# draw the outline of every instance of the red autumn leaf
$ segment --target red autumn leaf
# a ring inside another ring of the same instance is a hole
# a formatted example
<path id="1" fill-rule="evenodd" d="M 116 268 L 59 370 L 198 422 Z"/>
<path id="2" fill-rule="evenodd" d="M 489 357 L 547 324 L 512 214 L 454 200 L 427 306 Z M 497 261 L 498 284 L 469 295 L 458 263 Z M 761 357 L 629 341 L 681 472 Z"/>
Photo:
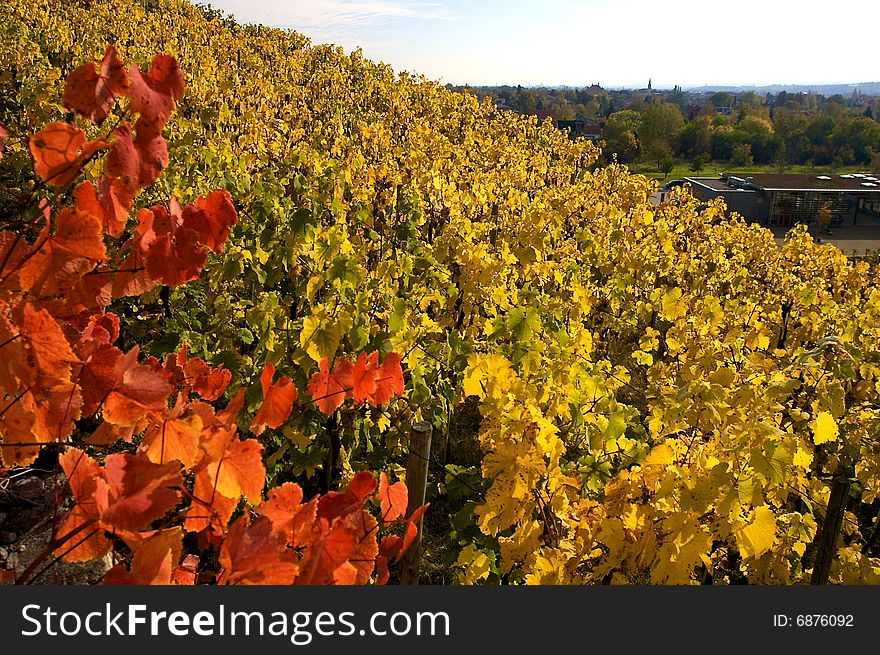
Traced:
<path id="1" fill-rule="evenodd" d="M 98 200 L 103 211 L 104 229 L 107 234 L 114 237 L 119 237 L 123 233 L 133 202 L 133 194 L 120 180 L 105 176 L 101 176 L 98 180 Z"/>
<path id="2" fill-rule="evenodd" d="M 114 47 L 110 46 L 106 49 L 103 59 L 98 67 L 92 62 L 82 65 L 68 75 L 62 99 L 63 106 L 69 111 L 76 111 L 98 125 L 105 120 L 116 96 L 126 95 L 129 85 L 129 80 L 124 66 L 118 58 Z"/>
<path id="3" fill-rule="evenodd" d="M 103 413 L 105 420 L 120 426 L 131 426 L 144 417 L 149 410 L 160 410 L 166 407 L 171 388 L 161 374 L 142 364 L 136 363 L 139 349 L 137 345 L 117 361 L 115 372 L 118 382 L 108 394 L 104 402 Z"/>
<path id="4" fill-rule="evenodd" d="M 186 556 L 181 564 L 176 568 L 172 574 L 172 579 L 175 585 L 194 585 L 197 580 L 197 571 L 199 563 L 199 557 L 191 554 Z"/>
<path id="5" fill-rule="evenodd" d="M 232 525 L 220 549 L 219 561 L 223 569 L 217 584 L 266 584 L 287 585 L 292 583 L 296 577 L 299 569 L 292 552 L 288 552 L 283 537 L 272 530 L 269 520 L 265 518 L 259 518 L 252 525 L 247 525 L 244 515 Z"/>
<path id="6" fill-rule="evenodd" d="M 376 390 L 376 386 L 378 370 L 378 352 L 375 351 L 367 357 L 366 352 L 361 352 L 353 367 L 352 382 L 352 395 L 353 399 L 356 404 L 361 404 L 373 396 Z"/>
<path id="7" fill-rule="evenodd" d="M 154 279 L 167 286 L 173 286 L 197 279 L 207 260 L 207 250 L 198 243 L 198 234 L 184 225 L 180 206 L 176 199 L 171 198 L 170 213 L 162 207 L 151 208 L 152 218 L 149 227 L 156 239 L 149 244 L 146 256 L 147 273 Z M 143 241 L 147 244 L 151 233 L 146 232 Z M 147 220 L 140 211 L 137 218 Z"/>
<path id="8" fill-rule="evenodd" d="M 231 381 L 232 375 L 229 370 L 221 367 L 210 369 L 193 374 L 193 368 L 196 366 L 191 367 L 192 362 L 187 365 L 186 372 L 188 377 L 191 381 L 192 390 L 204 399 L 208 401 L 213 401 L 219 399 Z M 195 360 L 202 363 L 207 369 L 207 365 L 201 360 Z"/>
<path id="9" fill-rule="evenodd" d="M 34 134 L 29 141 L 29 148 L 34 160 L 34 172 L 48 184 L 59 187 L 65 186 L 78 177 L 83 163 L 96 152 L 108 146 L 107 141 L 100 139 L 86 143 L 86 136 L 82 131 L 66 123 L 57 122 L 48 124 L 43 130 Z"/>
<path id="10" fill-rule="evenodd" d="M 418 534 L 418 522 L 430 504 L 426 504 L 413 511 L 412 515 L 407 519 L 403 538 L 396 535 L 387 535 L 381 540 L 377 561 L 377 584 L 385 584 L 388 578 L 387 563 L 393 559 L 398 562 L 408 549 Z"/>
<path id="11" fill-rule="evenodd" d="M 297 389 L 288 376 L 281 376 L 278 381 L 272 384 L 272 379 L 275 373 L 275 365 L 267 361 L 261 374 L 260 379 L 264 399 L 262 404 L 251 424 L 250 431 L 256 435 L 262 434 L 267 426 L 272 429 L 278 428 L 286 421 L 290 414 L 293 402 L 297 399 Z"/>
<path id="12" fill-rule="evenodd" d="M 89 315 L 81 335 L 81 343 L 89 342 L 104 345 L 110 345 L 117 339 L 120 333 L 120 322 L 118 317 L 112 313 L 108 313 L 102 312 Z"/>
<path id="13" fill-rule="evenodd" d="M 160 134 L 153 134 L 144 129 L 140 121 L 136 124 L 137 136 L 133 138 L 130 124 L 125 122 L 113 131 L 114 141 L 105 161 L 106 172 L 109 177 L 118 179 L 129 192 L 145 188 L 154 182 L 162 171 L 168 164 L 168 152 L 166 142 Z"/>
<path id="14" fill-rule="evenodd" d="M 324 519 L 318 519 L 327 523 L 328 527 L 321 531 L 320 535 L 306 550 L 300 565 L 300 573 L 295 582 L 299 585 L 324 585 L 337 583 L 336 571 L 347 563 L 354 555 L 358 547 L 359 533 L 359 524 L 362 519 L 360 512 L 335 519 L 331 524 Z M 356 572 L 348 565 L 349 579 L 352 581 Z M 339 582 L 347 582 L 344 577 Z"/>
<path id="15" fill-rule="evenodd" d="M 256 512 L 270 521 L 273 531 L 283 534 L 289 546 L 298 548 L 308 545 L 313 538 L 318 502 L 316 498 L 302 505 L 303 494 L 299 485 L 292 483 L 285 483 L 269 491 L 266 500 L 255 508 Z"/>
<path id="16" fill-rule="evenodd" d="M 118 180 L 103 175 L 99 180 L 97 194 L 94 186 L 89 182 L 83 182 L 74 189 L 75 206 L 81 211 L 89 213 L 96 217 L 102 226 L 103 232 L 112 236 L 117 237 L 121 235 L 124 229 L 133 200 L 132 193 Z"/>
<path id="17" fill-rule="evenodd" d="M 102 523 L 107 528 L 136 531 L 145 529 L 152 521 L 162 516 L 179 502 L 179 494 L 174 488 L 182 485 L 179 463 L 173 462 L 162 465 L 152 463 L 142 456 L 119 453 L 107 456 L 104 461 L 103 478 L 98 480 L 95 496 Z"/>
<path id="18" fill-rule="evenodd" d="M 86 416 L 92 415 L 105 400 L 107 396 L 120 382 L 117 365 L 123 355 L 117 348 L 107 345 L 103 345 L 93 349 L 84 359 L 82 365 L 75 374 L 75 379 L 82 390 L 83 412 Z"/>
<path id="19" fill-rule="evenodd" d="M 371 515 L 362 509 L 357 509 L 330 520 L 319 516 L 319 529 L 311 544 L 304 550 L 300 575 L 295 584 L 362 584 L 368 582 L 372 574 L 378 550 L 376 539 L 377 522 Z"/>
<path id="20" fill-rule="evenodd" d="M 376 390 L 369 401 L 371 405 L 376 406 L 384 404 L 393 397 L 402 395 L 404 391 L 404 387 L 400 357 L 397 353 L 391 352 L 386 355 L 379 368 L 376 380 Z"/>
<path id="21" fill-rule="evenodd" d="M 139 447 L 139 452 L 143 452 L 151 462 L 162 464 L 174 460 L 181 462 L 186 469 L 193 468 L 199 449 L 199 441 L 203 428 L 203 422 L 200 416 L 191 410 L 185 403 L 179 402 L 174 409 L 160 414 L 155 422 L 150 424 Z"/>
<path id="22" fill-rule="evenodd" d="M 400 550 L 397 559 L 399 560 L 408 549 L 418 534 L 418 524 L 422 516 L 431 503 L 428 503 L 416 509 L 407 519 L 404 537 L 400 545 Z"/>
<path id="23" fill-rule="evenodd" d="M 334 366 L 333 371 L 329 371 L 327 358 L 322 358 L 319 364 L 319 371 L 311 376 L 307 386 L 307 390 L 318 409 L 323 413 L 328 416 L 341 406 L 352 386 L 352 364 L 346 360 L 338 360 Z"/>
<path id="24" fill-rule="evenodd" d="M 185 90 L 185 83 L 175 58 L 165 55 L 156 55 L 153 60 L 150 68 L 145 76 L 134 63 L 130 68 L 130 87 L 129 94 L 131 110 L 140 113 L 140 119 L 153 134 L 160 133 L 174 109 L 174 101 L 182 96 Z"/>
<path id="25" fill-rule="evenodd" d="M 376 489 L 376 481 L 372 473 L 368 471 L 361 471 L 356 474 L 343 493 L 335 492 L 328 492 L 320 498 L 318 513 L 319 517 L 331 521 L 336 518 L 362 509 L 366 500 Z"/>
<path id="26" fill-rule="evenodd" d="M 184 224 L 198 233 L 198 241 L 216 253 L 220 253 L 233 225 L 237 222 L 237 215 L 230 196 L 226 190 L 218 190 L 210 193 L 206 196 L 197 198 L 195 202 L 184 208 L 183 213 Z"/>
<path id="27" fill-rule="evenodd" d="M 68 342 L 56 320 L 45 310 L 37 310 L 29 303 L 24 303 L 22 307 L 22 319 L 20 327 L 20 335 L 29 347 L 36 368 L 41 374 L 55 378 L 68 378 L 70 365 L 79 361 L 71 349 Z"/>
<path id="28" fill-rule="evenodd" d="M 403 516 L 406 512 L 408 500 L 408 491 L 406 486 L 401 480 L 390 486 L 385 472 L 380 472 L 378 496 L 380 502 L 382 523 L 386 523 L 394 521 Z"/>
<path id="29" fill-rule="evenodd" d="M 376 574 L 375 585 L 386 585 L 390 577 L 390 573 L 388 569 L 388 558 L 380 554 L 376 559 Z"/>
<path id="30" fill-rule="evenodd" d="M 112 284 L 112 296 L 117 297 L 133 295 L 141 295 L 158 285 L 158 281 L 153 279 L 146 270 L 146 263 L 145 259 L 146 249 L 141 247 L 143 239 L 136 231 L 136 236 L 124 244 L 120 254 L 121 258 L 127 250 L 127 254 L 117 265 Z M 152 216 L 152 212 L 145 209 L 138 212 L 138 217 L 145 213 Z M 151 238 L 155 238 L 154 233 Z"/>

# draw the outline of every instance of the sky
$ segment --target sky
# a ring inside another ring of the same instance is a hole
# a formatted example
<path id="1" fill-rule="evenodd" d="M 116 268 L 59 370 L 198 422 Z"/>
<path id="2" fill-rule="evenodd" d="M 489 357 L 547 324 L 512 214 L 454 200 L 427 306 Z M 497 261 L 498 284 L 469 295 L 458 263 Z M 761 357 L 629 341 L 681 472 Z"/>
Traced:
<path id="1" fill-rule="evenodd" d="M 297 30 L 316 43 L 333 43 L 350 51 L 360 46 L 367 58 L 389 64 L 397 71 L 409 71 L 444 84 L 550 86 L 586 86 L 596 82 L 607 88 L 645 88 L 650 77 L 655 88 L 675 86 L 856 83 L 880 80 L 880 60 L 876 47 L 876 28 L 880 14 L 878 0 L 634 0 L 478 0 L 201 0 L 233 15 L 240 23 L 255 23 Z"/>

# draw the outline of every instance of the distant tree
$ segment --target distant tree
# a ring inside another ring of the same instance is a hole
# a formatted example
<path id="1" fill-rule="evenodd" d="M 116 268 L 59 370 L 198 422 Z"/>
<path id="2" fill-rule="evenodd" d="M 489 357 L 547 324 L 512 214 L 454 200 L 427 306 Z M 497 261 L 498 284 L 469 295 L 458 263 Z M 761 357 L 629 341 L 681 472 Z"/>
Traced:
<path id="1" fill-rule="evenodd" d="M 685 120 L 678 106 L 668 103 L 661 102 L 647 106 L 642 115 L 641 131 L 637 134 L 642 144 L 649 143 L 653 147 L 662 142 L 672 151 L 677 148 L 680 136 L 685 126 Z"/>
<path id="2" fill-rule="evenodd" d="M 775 159 L 774 157 L 774 162 L 777 172 L 782 173 L 787 169 L 787 148 L 785 142 L 782 141 L 779 148 L 777 149 Z"/>
<path id="3" fill-rule="evenodd" d="M 742 143 L 734 147 L 731 159 L 732 164 L 736 166 L 751 166 L 754 162 L 752 154 L 751 145 L 747 143 Z"/>
<path id="4" fill-rule="evenodd" d="M 717 92 L 711 95 L 708 101 L 717 109 L 723 107 L 729 107 L 733 105 L 734 97 L 732 93 L 726 92 Z"/>
<path id="5" fill-rule="evenodd" d="M 735 144 L 734 139 L 733 128 L 728 125 L 723 125 L 715 128 L 712 138 L 712 158 L 716 160 L 731 160 Z"/>
<path id="6" fill-rule="evenodd" d="M 674 168 L 675 164 L 675 161 L 671 154 L 666 154 L 660 156 L 658 163 L 658 170 L 663 174 L 665 179 Z"/>
<path id="7" fill-rule="evenodd" d="M 709 158 L 707 154 L 701 153 L 695 156 L 691 164 L 690 169 L 692 172 L 699 173 L 704 167 L 708 162 Z"/>
<path id="8" fill-rule="evenodd" d="M 616 153 L 618 161 L 622 163 L 628 163 L 636 159 L 639 154 L 639 142 L 637 136 L 641 130 L 641 115 L 633 110 L 623 110 L 610 115 L 603 128 L 603 136 L 606 142 L 605 152 L 610 153 Z"/>
<path id="9" fill-rule="evenodd" d="M 830 232 L 829 226 L 830 226 L 833 214 L 831 207 L 829 202 L 824 202 L 816 214 L 816 222 L 825 232 Z"/>

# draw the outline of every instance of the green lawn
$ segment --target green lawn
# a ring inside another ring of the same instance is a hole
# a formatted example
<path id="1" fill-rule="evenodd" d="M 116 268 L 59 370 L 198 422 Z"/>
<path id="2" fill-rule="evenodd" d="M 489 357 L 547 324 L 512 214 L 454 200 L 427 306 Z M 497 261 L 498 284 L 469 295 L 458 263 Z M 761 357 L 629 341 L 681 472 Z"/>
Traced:
<path id="1" fill-rule="evenodd" d="M 828 166 L 788 165 L 782 168 L 777 165 L 755 165 L 744 167 L 737 167 L 725 162 L 709 162 L 698 173 L 691 170 L 691 162 L 679 162 L 667 176 L 657 171 L 656 164 L 651 162 L 637 162 L 628 165 L 631 170 L 661 182 L 695 176 L 706 177 L 719 176 L 722 172 L 739 173 L 814 173 L 819 174 L 832 173 L 839 174 L 857 172 L 864 172 L 864 166 L 857 166 L 845 167 L 835 170 Z"/>

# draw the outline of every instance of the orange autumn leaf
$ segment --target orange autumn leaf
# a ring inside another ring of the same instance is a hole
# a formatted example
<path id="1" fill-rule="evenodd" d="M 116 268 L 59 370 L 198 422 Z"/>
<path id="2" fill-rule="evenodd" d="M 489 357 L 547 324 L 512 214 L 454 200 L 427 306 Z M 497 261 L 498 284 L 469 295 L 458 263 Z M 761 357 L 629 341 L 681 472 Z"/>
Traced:
<path id="1" fill-rule="evenodd" d="M 79 361 L 73 352 L 63 332 L 55 319 L 45 310 L 37 310 L 29 303 L 25 303 L 21 308 L 22 318 L 20 328 L 20 335 L 29 348 L 36 369 L 43 375 L 61 379 L 68 378 L 70 365 Z"/>
<path id="2" fill-rule="evenodd" d="M 145 454 L 150 461 L 161 464 L 174 460 L 181 462 L 186 469 L 193 468 L 199 449 L 199 440 L 203 430 L 203 419 L 183 403 L 179 403 L 174 409 L 159 414 L 156 421 L 150 424 L 138 449 Z"/>
<path id="3" fill-rule="evenodd" d="M 400 356 L 396 353 L 392 352 L 387 354 L 378 370 L 376 380 L 376 391 L 369 400 L 370 404 L 374 406 L 382 405 L 392 398 L 403 394 L 404 388 Z"/>
<path id="4" fill-rule="evenodd" d="M 379 498 L 381 510 L 381 516 L 383 523 L 395 521 L 406 513 L 408 498 L 408 491 L 406 486 L 401 480 L 390 486 L 387 476 L 385 472 L 381 472 L 379 480 L 378 498 Z"/>
<path id="5" fill-rule="evenodd" d="M 129 87 L 128 75 L 113 46 L 109 46 L 106 50 L 103 59 L 97 67 L 92 61 L 77 68 L 68 75 L 63 93 L 62 102 L 67 111 L 76 111 L 98 125 L 104 121 L 117 96 L 125 95 Z"/>
<path id="6" fill-rule="evenodd" d="M 17 465 L 25 466 L 33 462 L 39 452 L 39 447 L 32 445 L 20 445 L 10 446 L 3 443 L 19 443 L 28 444 L 36 441 L 32 431 L 35 420 L 35 416 L 33 412 L 25 407 L 21 400 L 13 403 L 6 402 L 8 406 L 0 417 L 0 434 L 2 438 L 0 442 L 0 464 L 7 466 Z"/>
<path id="7" fill-rule="evenodd" d="M 278 381 L 272 384 L 272 379 L 275 373 L 275 367 L 271 362 L 267 362 L 261 374 L 260 379 L 264 399 L 262 404 L 251 424 L 250 431 L 256 435 L 262 434 L 267 426 L 272 429 L 278 428 L 286 421 L 290 414 L 293 402 L 297 399 L 297 389 L 288 376 L 281 376 Z"/>
<path id="8" fill-rule="evenodd" d="M 108 143 L 103 139 L 87 142 L 84 132 L 64 122 L 51 123 L 31 137 L 29 141 L 29 149 L 34 160 L 34 172 L 44 181 L 52 186 L 61 187 L 65 186 L 78 177 L 81 172 L 82 165 L 96 152 L 107 147 Z"/>
<path id="9" fill-rule="evenodd" d="M 35 416 L 32 431 L 37 441 L 45 442 L 60 441 L 71 433 L 74 427 L 74 421 L 81 418 L 82 397 L 78 386 L 68 381 L 61 381 L 55 384 L 40 385 L 32 391 L 32 399 Z"/>
<path id="10" fill-rule="evenodd" d="M 303 504 L 303 491 L 296 483 L 285 483 L 280 486 L 270 490 L 267 495 L 267 500 L 256 507 L 255 511 L 269 520 L 273 530 L 282 534 L 290 547 L 297 548 L 307 545 L 313 535 L 313 528 L 317 512 L 317 499 L 313 499 L 307 503 Z"/>
<path id="11" fill-rule="evenodd" d="M 360 353 L 354 365 L 352 375 L 352 395 L 353 399 L 356 404 L 362 404 L 376 392 L 378 365 L 378 352 L 376 350 L 368 356 L 364 351 Z"/>
<path id="12" fill-rule="evenodd" d="M 376 481 L 372 473 L 368 471 L 359 471 L 354 477 L 342 493 L 331 491 L 323 495 L 320 499 L 318 513 L 319 517 L 331 521 L 336 518 L 362 509 L 367 498 L 376 491 Z"/>
<path id="13" fill-rule="evenodd" d="M 404 537 L 400 545 L 400 550 L 397 559 L 399 560 L 408 549 L 418 534 L 418 524 L 425 511 L 426 511 L 430 504 L 429 502 L 415 510 L 407 519 L 404 533 Z"/>
<path id="14" fill-rule="evenodd" d="M 207 471 L 203 469 L 196 473 L 192 494 L 194 499 L 187 511 L 184 529 L 188 532 L 199 532 L 212 526 L 218 529 L 224 528 L 228 523 L 238 503 L 239 497 L 229 498 L 217 492 L 213 481 Z"/>
<path id="15" fill-rule="evenodd" d="M 136 346 L 116 362 L 115 371 L 118 382 L 108 394 L 103 405 L 104 420 L 122 426 L 132 426 L 144 417 L 148 411 L 165 409 L 171 387 L 161 374 L 142 364 L 137 364 L 138 347 Z"/>
<path id="16" fill-rule="evenodd" d="M 174 584 L 174 578 L 183 549 L 183 530 L 178 526 L 140 535 L 135 539 L 126 540 L 133 553 L 130 570 L 126 570 L 122 565 L 117 565 L 106 574 L 102 580 L 102 584 L 168 585 Z"/>
<path id="17" fill-rule="evenodd" d="M 94 268 L 96 263 L 106 261 L 107 257 L 104 245 L 101 219 L 89 212 L 71 206 L 62 210 L 56 218 L 55 232 L 49 235 L 47 226 L 17 273 L 21 288 L 36 296 L 47 297 L 63 296 L 83 281 L 83 276 Z"/>
<path id="18" fill-rule="evenodd" d="M 273 530 L 270 521 L 265 518 L 258 518 L 252 525 L 247 525 L 244 515 L 232 525 L 220 549 L 219 562 L 223 569 L 217 584 L 266 584 L 287 585 L 293 582 L 299 571 L 293 552 L 288 550 L 282 536 Z"/>
<path id="19" fill-rule="evenodd" d="M 183 484 L 179 463 L 155 464 L 140 455 L 118 453 L 107 456 L 104 461 L 103 476 L 98 479 L 95 497 L 102 524 L 106 527 L 126 531 L 143 530 L 154 520 L 162 516 L 179 502 L 179 493 L 176 489 Z"/>
<path id="20" fill-rule="evenodd" d="M 252 502 L 259 502 L 265 478 L 265 470 L 261 460 L 262 445 L 252 439 L 241 441 L 237 439 L 232 440 L 223 455 L 219 460 L 208 463 L 207 470 L 209 478 L 214 480 L 214 487 L 220 494 L 232 498 L 243 496 Z"/>
<path id="21" fill-rule="evenodd" d="M 237 436 L 237 428 L 233 425 L 225 427 L 219 422 L 203 432 L 200 447 L 204 454 L 196 464 L 197 478 L 203 475 L 210 490 L 209 497 L 216 493 L 238 500 L 242 495 L 255 504 L 260 501 L 266 472 L 261 459 L 262 447 L 256 440 L 249 439 L 242 442 Z"/>
<path id="22" fill-rule="evenodd" d="M 62 523 L 55 535 L 56 539 L 62 539 L 76 530 L 75 535 L 56 549 L 55 554 L 70 562 L 85 561 L 102 557 L 112 548 L 112 544 L 104 535 L 103 529 L 98 525 L 99 511 L 95 497 L 98 482 L 103 476 L 100 465 L 81 450 L 70 448 L 59 456 L 59 462 L 66 476 L 75 504 Z"/>
<path id="23" fill-rule="evenodd" d="M 319 371 L 311 376 L 307 386 L 307 390 L 318 409 L 323 413 L 328 416 L 342 405 L 352 386 L 352 374 L 353 368 L 350 362 L 344 359 L 336 361 L 332 373 L 329 369 L 327 358 L 322 358 L 319 364 Z"/>

